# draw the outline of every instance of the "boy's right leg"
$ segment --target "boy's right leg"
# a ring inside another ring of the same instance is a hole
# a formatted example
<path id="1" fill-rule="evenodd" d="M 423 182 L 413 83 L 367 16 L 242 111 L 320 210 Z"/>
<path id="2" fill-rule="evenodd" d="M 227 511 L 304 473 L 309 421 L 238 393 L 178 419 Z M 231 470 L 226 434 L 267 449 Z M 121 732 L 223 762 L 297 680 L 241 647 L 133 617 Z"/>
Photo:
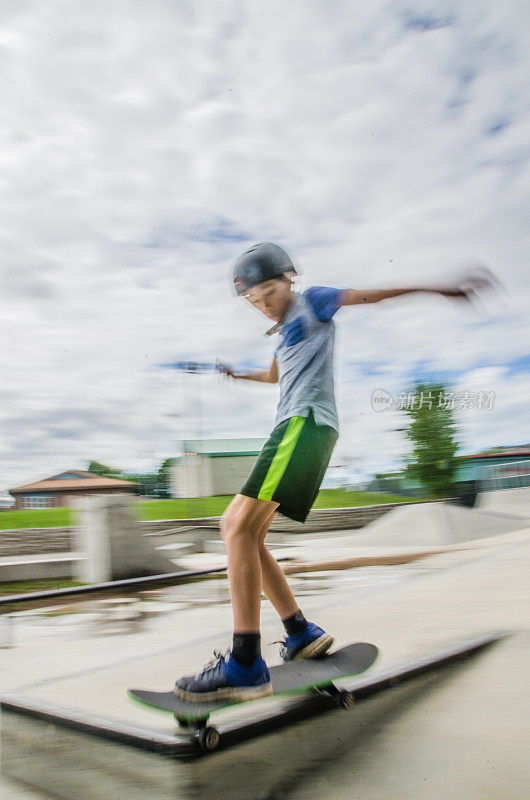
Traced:
<path id="1" fill-rule="evenodd" d="M 220 526 L 222 536 L 225 542 L 228 560 L 228 575 L 234 622 L 233 648 L 224 654 L 215 651 L 213 661 L 209 662 L 200 673 L 181 677 L 175 685 L 175 693 L 183 699 L 195 702 L 224 700 L 239 701 L 254 699 L 272 693 L 269 670 L 261 656 L 260 637 L 260 609 L 262 590 L 261 562 L 259 553 L 261 536 L 264 523 L 279 504 L 273 501 L 251 498 L 237 493 L 223 515 Z"/>

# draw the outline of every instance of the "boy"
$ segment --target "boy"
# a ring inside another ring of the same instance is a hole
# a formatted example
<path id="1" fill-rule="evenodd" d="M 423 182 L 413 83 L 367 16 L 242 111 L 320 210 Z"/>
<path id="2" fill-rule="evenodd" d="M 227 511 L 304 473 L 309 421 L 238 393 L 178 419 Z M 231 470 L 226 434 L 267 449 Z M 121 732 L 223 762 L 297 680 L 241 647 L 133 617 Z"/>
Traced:
<path id="1" fill-rule="evenodd" d="M 287 634 L 282 653 L 284 660 L 318 657 L 331 646 L 334 638 L 317 625 L 306 620 L 291 591 L 281 568 L 265 546 L 265 534 L 278 511 L 295 520 L 304 522 L 317 495 L 337 439 L 339 430 L 333 383 L 334 315 L 340 307 L 375 302 L 413 292 L 426 291 L 439 293 L 446 297 L 470 299 L 475 291 L 493 286 L 487 269 L 471 274 L 457 288 L 435 289 L 419 288 L 364 291 L 314 287 L 300 294 L 295 292 L 291 276 L 297 273 L 290 258 L 278 245 L 262 242 L 250 248 L 235 261 L 233 276 L 236 292 L 276 324 L 268 333 L 279 332 L 280 340 L 269 371 L 237 375 L 227 366 L 221 370 L 234 378 L 280 384 L 280 396 L 274 430 L 264 446 L 246 483 L 225 510 L 220 526 L 228 557 L 228 575 L 234 622 L 233 649 L 223 654 L 216 651 L 213 659 L 200 673 L 178 679 L 174 692 L 188 701 L 205 702 L 226 699 L 237 701 L 250 700 L 272 693 L 268 668 L 260 653 L 260 606 L 262 590 L 277 610 Z"/>

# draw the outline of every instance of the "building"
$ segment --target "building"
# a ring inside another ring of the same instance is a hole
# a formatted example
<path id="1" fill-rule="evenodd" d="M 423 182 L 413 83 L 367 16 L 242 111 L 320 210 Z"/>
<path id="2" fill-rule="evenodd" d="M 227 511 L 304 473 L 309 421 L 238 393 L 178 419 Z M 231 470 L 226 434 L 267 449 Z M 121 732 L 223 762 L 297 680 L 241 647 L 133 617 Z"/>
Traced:
<path id="1" fill-rule="evenodd" d="M 79 470 L 70 470 L 34 483 L 13 488 L 8 491 L 15 500 L 15 509 L 61 507 L 74 505 L 79 498 L 94 494 L 113 494 L 134 493 L 136 489 L 136 483 L 117 479 L 106 478 L 92 473 Z"/>
<path id="2" fill-rule="evenodd" d="M 241 488 L 253 467 L 267 438 L 243 438 L 241 439 L 199 439 L 187 440 L 180 442 L 180 451 L 171 470 L 171 496 L 177 498 L 203 497 L 234 494 Z"/>
<path id="3" fill-rule="evenodd" d="M 3 492 L 0 492 L 0 511 L 4 510 L 8 510 L 14 507 L 14 498 L 7 493 Z"/>
<path id="4" fill-rule="evenodd" d="M 530 444 L 516 446 L 495 448 L 494 452 L 488 453 L 456 456 L 456 471 L 454 479 L 454 484 L 475 484 L 479 491 L 488 491 L 504 488 L 518 488 L 530 486 Z M 396 494 L 421 495 L 423 488 L 419 481 L 405 477 L 403 473 L 395 472 L 386 474 L 372 480 L 368 486 L 369 490 L 390 492 Z"/>
<path id="5" fill-rule="evenodd" d="M 530 486 L 530 445 L 526 444 L 521 446 L 497 448 L 494 453 L 480 454 L 457 457 L 458 468 L 457 481 L 476 481 L 480 486 L 482 491 L 492 490 L 504 488 L 513 488 Z"/>

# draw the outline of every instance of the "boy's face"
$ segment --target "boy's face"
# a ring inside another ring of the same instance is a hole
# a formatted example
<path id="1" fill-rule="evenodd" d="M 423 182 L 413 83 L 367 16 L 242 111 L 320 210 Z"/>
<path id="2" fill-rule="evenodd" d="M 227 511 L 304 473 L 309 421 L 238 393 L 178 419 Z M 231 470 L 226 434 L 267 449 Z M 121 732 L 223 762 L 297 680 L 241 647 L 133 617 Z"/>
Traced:
<path id="1" fill-rule="evenodd" d="M 248 302 L 256 308 L 268 318 L 276 322 L 281 321 L 291 302 L 293 283 L 286 275 L 282 277 L 270 280 L 248 289 L 248 293 L 245 296 Z"/>

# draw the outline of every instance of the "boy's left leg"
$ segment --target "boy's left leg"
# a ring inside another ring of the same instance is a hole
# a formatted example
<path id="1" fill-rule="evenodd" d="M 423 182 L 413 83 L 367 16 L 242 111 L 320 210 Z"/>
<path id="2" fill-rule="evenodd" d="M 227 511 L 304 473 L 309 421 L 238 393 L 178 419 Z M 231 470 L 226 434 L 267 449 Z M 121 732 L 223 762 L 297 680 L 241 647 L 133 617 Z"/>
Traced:
<path id="1" fill-rule="evenodd" d="M 248 496 L 278 501 L 280 511 L 295 520 L 305 522 L 317 495 L 339 434 L 331 425 L 316 425 L 314 413 L 311 408 L 306 416 L 294 416 L 285 420 L 275 427 L 270 438 L 263 448 L 251 474 L 241 492 Z M 281 616 L 288 634 L 284 655 L 284 659 L 313 657 L 325 651 L 334 640 L 319 628 L 311 625 L 311 635 L 315 634 L 320 642 L 309 641 L 308 625 L 289 588 L 283 572 L 263 543 L 268 525 L 262 531 L 260 546 L 260 557 L 263 589 Z"/>
<path id="2" fill-rule="evenodd" d="M 334 638 L 313 622 L 307 622 L 290 588 L 283 570 L 265 545 L 265 536 L 277 512 L 273 511 L 262 532 L 260 552 L 263 591 L 279 615 L 285 628 L 286 638 L 282 648 L 282 655 L 285 661 L 301 658 L 312 658 L 322 655 L 333 645 Z"/>

